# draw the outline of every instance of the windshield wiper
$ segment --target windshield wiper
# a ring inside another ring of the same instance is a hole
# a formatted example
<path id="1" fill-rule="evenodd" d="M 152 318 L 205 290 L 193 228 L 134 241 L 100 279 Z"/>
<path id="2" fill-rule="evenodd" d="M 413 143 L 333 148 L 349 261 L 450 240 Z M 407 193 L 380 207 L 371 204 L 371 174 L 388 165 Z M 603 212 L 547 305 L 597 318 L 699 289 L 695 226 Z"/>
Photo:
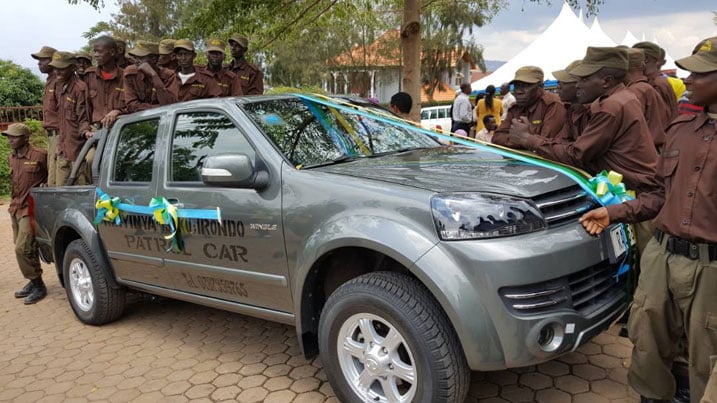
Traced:
<path id="1" fill-rule="evenodd" d="M 306 169 L 338 164 L 355 160 L 359 157 L 355 155 L 343 155 L 339 157 L 332 160 L 305 166 L 301 168 Z"/>
<path id="2" fill-rule="evenodd" d="M 378 153 L 375 153 L 369 156 L 371 158 L 384 156 L 388 155 L 399 154 L 410 151 L 420 150 L 430 148 L 434 148 L 432 147 L 418 146 L 420 147 L 405 147 L 399 148 L 395 150 L 391 150 Z"/>

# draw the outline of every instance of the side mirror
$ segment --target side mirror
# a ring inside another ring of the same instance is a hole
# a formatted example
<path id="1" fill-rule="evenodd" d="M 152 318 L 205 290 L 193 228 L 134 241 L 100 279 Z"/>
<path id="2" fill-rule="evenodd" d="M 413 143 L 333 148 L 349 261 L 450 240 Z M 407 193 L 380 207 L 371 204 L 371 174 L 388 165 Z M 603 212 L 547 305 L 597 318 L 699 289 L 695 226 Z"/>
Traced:
<path id="1" fill-rule="evenodd" d="M 267 185 L 269 181 L 268 171 L 256 169 L 253 165 L 250 157 L 245 154 L 227 154 L 207 157 L 201 169 L 201 176 L 204 183 L 211 186 L 261 189 Z"/>

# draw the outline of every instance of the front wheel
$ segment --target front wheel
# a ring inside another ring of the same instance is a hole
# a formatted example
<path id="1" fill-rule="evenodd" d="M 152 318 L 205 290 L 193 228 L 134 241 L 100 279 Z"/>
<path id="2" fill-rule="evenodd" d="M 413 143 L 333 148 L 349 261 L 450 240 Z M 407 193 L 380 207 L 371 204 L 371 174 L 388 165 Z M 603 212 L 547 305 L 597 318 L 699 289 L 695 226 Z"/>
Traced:
<path id="1" fill-rule="evenodd" d="M 362 275 L 342 285 L 327 300 L 319 321 L 319 342 L 322 364 L 338 398 L 344 402 L 463 402 L 467 393 L 470 373 L 455 332 L 437 303 L 425 287 L 413 278 L 397 273 L 378 272 Z"/>
<path id="2" fill-rule="evenodd" d="M 121 316 L 125 306 L 125 290 L 111 287 L 104 272 L 90 249 L 83 240 L 77 239 L 69 244 L 66 250 L 63 263 L 63 274 L 65 281 L 65 287 L 69 302 L 77 318 L 84 323 L 94 325 L 101 325 L 112 321 Z"/>

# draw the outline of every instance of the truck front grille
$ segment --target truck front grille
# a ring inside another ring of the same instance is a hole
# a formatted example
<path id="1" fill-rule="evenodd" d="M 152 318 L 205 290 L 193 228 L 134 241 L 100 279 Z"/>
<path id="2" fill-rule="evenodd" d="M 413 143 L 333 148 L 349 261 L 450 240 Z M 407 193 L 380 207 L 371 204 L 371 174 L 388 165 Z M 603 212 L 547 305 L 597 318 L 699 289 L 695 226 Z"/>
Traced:
<path id="1" fill-rule="evenodd" d="M 538 196 L 533 199 L 547 221 L 548 227 L 552 227 L 574 221 L 584 213 L 598 206 L 591 196 L 578 185 L 575 185 L 570 187 Z"/>
<path id="2" fill-rule="evenodd" d="M 617 265 L 612 265 L 605 261 L 604 262 L 575 273 L 555 279 L 527 285 L 512 287 L 504 287 L 499 290 L 499 295 L 508 309 L 513 313 L 519 315 L 529 315 L 544 314 L 561 310 L 573 310 L 583 315 L 588 315 L 609 301 L 626 295 L 626 274 L 616 279 Z"/>

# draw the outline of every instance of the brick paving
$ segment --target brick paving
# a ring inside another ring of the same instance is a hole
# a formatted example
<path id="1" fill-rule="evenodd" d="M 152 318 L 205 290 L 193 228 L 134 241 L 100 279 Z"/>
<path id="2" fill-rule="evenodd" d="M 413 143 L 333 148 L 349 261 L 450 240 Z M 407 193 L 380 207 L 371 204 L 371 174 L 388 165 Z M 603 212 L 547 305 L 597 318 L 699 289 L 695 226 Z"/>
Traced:
<path id="1" fill-rule="evenodd" d="M 13 292 L 25 284 L 16 263 L 11 238 L 11 227 L 6 203 L 0 207 L 0 238 L 8 240 L 0 244 L 0 370 L 0 401 L 31 402 L 84 402 L 88 401 L 135 402 L 235 401 L 242 402 L 337 402 L 319 360 L 306 361 L 300 353 L 293 327 L 169 299 L 138 296 L 131 298 L 124 316 L 114 323 L 98 327 L 84 325 L 76 320 L 52 266 L 43 265 L 49 296 L 34 306 L 23 306 L 22 300 L 13 298 Z M 581 348 L 554 361 L 535 366 L 487 373 L 473 372 L 467 402 L 543 402 L 547 403 L 590 402 L 626 403 L 639 401 L 638 396 L 626 384 L 626 369 L 629 365 L 631 346 L 629 340 L 616 336 L 616 329 L 611 329 Z"/>

